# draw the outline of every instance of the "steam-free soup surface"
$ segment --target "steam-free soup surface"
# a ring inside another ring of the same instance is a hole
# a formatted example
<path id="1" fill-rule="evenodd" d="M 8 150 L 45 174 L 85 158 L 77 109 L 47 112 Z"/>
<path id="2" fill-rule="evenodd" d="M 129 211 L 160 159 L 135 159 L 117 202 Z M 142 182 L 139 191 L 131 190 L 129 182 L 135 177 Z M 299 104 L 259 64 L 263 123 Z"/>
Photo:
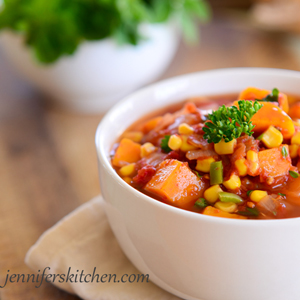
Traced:
<path id="1" fill-rule="evenodd" d="M 263 90 L 251 87 L 244 90 L 238 95 L 222 95 L 207 97 L 195 97 L 152 113 L 130 126 L 112 148 L 112 164 L 118 174 L 131 186 L 161 202 L 183 209 L 211 216 L 238 219 L 274 219 L 300 217 L 300 179 L 299 174 L 300 162 L 299 158 L 300 132 L 300 104 L 298 97 L 285 95 L 277 90 Z"/>

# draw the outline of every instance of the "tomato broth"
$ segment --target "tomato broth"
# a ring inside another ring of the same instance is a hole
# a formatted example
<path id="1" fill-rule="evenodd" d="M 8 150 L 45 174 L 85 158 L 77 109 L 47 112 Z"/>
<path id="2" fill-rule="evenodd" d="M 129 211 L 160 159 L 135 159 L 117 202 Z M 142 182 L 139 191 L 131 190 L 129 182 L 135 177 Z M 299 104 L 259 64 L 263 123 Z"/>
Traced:
<path id="1" fill-rule="evenodd" d="M 299 175 L 300 163 L 300 103 L 298 97 L 289 96 L 274 89 L 270 91 L 250 87 L 244 90 L 239 95 L 233 94 L 189 98 L 180 103 L 169 106 L 147 115 L 131 125 L 114 145 L 111 152 L 112 164 L 117 173 L 129 184 L 141 192 L 157 200 L 179 208 L 211 216 L 238 219 L 276 219 L 300 217 L 300 179 Z"/>

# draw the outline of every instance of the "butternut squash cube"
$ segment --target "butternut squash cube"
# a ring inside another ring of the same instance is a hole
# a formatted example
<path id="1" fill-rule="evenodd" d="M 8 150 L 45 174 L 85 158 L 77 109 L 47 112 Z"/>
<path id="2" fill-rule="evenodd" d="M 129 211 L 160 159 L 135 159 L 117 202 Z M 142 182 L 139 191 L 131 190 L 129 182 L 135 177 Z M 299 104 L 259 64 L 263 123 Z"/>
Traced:
<path id="1" fill-rule="evenodd" d="M 120 143 L 118 148 L 117 149 L 112 161 L 112 164 L 117 167 L 121 167 L 127 164 L 136 162 L 141 159 L 141 154 L 140 156 L 141 150 L 141 145 L 127 138 L 123 138 Z"/>
<path id="2" fill-rule="evenodd" d="M 253 87 L 248 87 L 240 93 L 239 98 L 239 99 L 244 100 L 251 100 L 262 99 L 269 95 L 272 91 L 270 90 L 266 90 L 260 89 Z M 278 96 L 278 102 L 279 106 L 284 112 L 288 113 L 289 111 L 289 104 L 287 96 L 283 93 L 280 92 Z"/>
<path id="3" fill-rule="evenodd" d="M 288 149 L 288 145 L 282 145 L 278 148 L 274 148 L 258 152 L 258 155 L 259 163 L 261 170 L 260 175 L 260 179 L 263 183 L 268 177 L 272 177 L 283 176 L 288 175 L 288 171 L 290 170 L 291 166 L 291 159 L 289 155 L 288 151 L 282 151 L 282 148 L 285 147 Z"/>
<path id="4" fill-rule="evenodd" d="M 202 196 L 205 186 L 204 182 L 193 173 L 189 168 L 187 164 L 174 159 L 167 159 L 160 164 L 158 169 L 156 173 L 148 183 L 145 187 L 145 190 L 163 199 L 166 203 L 182 208 L 189 208 L 198 198 Z"/>
<path id="5" fill-rule="evenodd" d="M 154 129 L 162 119 L 162 117 L 160 116 L 158 117 L 156 117 L 149 120 L 144 124 L 143 129 L 144 132 L 147 133 Z"/>
<path id="6" fill-rule="evenodd" d="M 267 102 L 263 102 L 263 107 L 256 112 L 251 119 L 253 125 L 255 125 L 253 131 L 258 133 L 266 131 L 271 125 L 277 127 L 281 129 L 281 133 L 284 139 L 289 139 L 294 135 L 295 129 L 292 119 L 280 108 L 274 104 Z"/>

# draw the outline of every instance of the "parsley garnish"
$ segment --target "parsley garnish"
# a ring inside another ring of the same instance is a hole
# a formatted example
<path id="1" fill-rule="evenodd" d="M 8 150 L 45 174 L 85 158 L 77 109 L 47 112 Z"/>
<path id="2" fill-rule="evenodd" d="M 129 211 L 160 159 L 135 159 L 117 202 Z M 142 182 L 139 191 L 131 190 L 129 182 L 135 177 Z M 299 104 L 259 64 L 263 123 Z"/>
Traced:
<path id="1" fill-rule="evenodd" d="M 254 133 L 252 131 L 254 126 L 250 120 L 255 113 L 263 106 L 256 101 L 255 102 L 243 100 L 238 100 L 239 109 L 235 106 L 227 107 L 224 105 L 219 108 L 219 109 L 208 115 L 209 121 L 205 123 L 206 127 L 203 127 L 203 131 L 205 132 L 204 137 L 210 143 L 218 143 L 223 139 L 228 142 L 236 138 L 240 137 L 242 133 L 250 136 Z"/>
<path id="2" fill-rule="evenodd" d="M 277 194 L 283 197 L 287 196 L 285 195 L 287 194 L 279 193 Z"/>
<path id="3" fill-rule="evenodd" d="M 265 98 L 261 99 L 256 99 L 257 101 L 268 102 L 278 102 L 279 92 L 280 91 L 276 88 L 274 88 L 271 93 L 266 96 Z"/>
<path id="4" fill-rule="evenodd" d="M 289 171 L 290 176 L 294 178 L 298 178 L 299 177 L 299 173 L 298 173 L 294 171 Z"/>
<path id="5" fill-rule="evenodd" d="M 194 205 L 199 208 L 203 208 L 202 209 L 208 206 L 209 205 L 207 201 L 203 198 L 199 198 L 195 203 Z"/>
<path id="6" fill-rule="evenodd" d="M 171 152 L 173 150 L 168 146 L 169 138 L 170 140 L 170 135 L 166 135 L 161 141 L 161 145 L 160 145 L 163 151 L 167 153 Z"/>
<path id="7" fill-rule="evenodd" d="M 288 155 L 288 153 L 285 146 L 283 146 L 281 150 L 282 155 L 285 159 Z"/>

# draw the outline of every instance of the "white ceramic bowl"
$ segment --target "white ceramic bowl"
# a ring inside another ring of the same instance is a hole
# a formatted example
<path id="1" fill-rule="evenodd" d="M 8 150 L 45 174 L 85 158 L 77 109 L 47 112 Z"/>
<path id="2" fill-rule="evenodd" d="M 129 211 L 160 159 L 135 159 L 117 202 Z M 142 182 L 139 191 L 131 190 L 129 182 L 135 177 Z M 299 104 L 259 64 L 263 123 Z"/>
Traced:
<path id="1" fill-rule="evenodd" d="M 10 60 L 19 71 L 33 84 L 48 95 L 59 105 L 70 110 L 88 113 L 101 113 L 105 112 L 124 96 L 141 86 L 154 80 L 164 72 L 174 56 L 178 43 L 178 33 L 173 24 L 152 24 L 141 27 L 143 35 L 148 38 L 137 46 L 127 45 L 119 46 L 111 39 L 106 39 L 99 41 L 85 42 L 81 44 L 74 55 L 63 57 L 54 64 L 46 65 L 39 64 L 34 58 L 32 52 L 24 46 L 22 37 L 7 31 L 1 34 L 1 42 Z"/>
<path id="2" fill-rule="evenodd" d="M 105 201 L 105 209 L 112 228 L 125 254 L 142 273 L 149 274 L 152 281 L 164 289 L 184 299 L 219 300 L 300 300 L 300 218 L 276 220 L 237 220 L 212 217 L 186 211 L 164 204 L 137 191 L 123 181 L 116 173 L 110 163 L 109 152 L 112 145 L 128 126 L 149 112 L 192 96 L 236 93 L 249 86 L 270 89 L 276 87 L 281 91 L 300 95 L 300 72 L 271 69 L 243 69 L 228 69 L 202 72 L 183 76 L 161 82 L 141 90 L 129 96 L 111 110 L 99 125 L 96 135 L 96 144 L 99 160 L 100 180 L 101 188 Z"/>

